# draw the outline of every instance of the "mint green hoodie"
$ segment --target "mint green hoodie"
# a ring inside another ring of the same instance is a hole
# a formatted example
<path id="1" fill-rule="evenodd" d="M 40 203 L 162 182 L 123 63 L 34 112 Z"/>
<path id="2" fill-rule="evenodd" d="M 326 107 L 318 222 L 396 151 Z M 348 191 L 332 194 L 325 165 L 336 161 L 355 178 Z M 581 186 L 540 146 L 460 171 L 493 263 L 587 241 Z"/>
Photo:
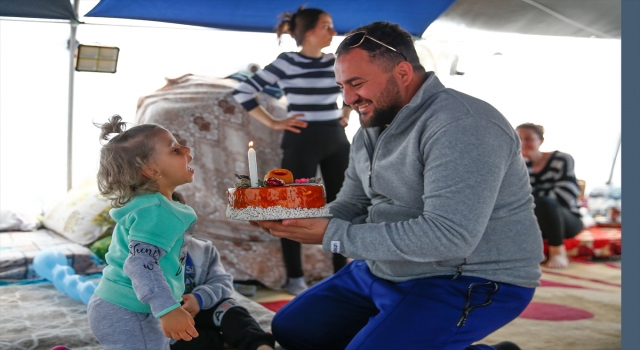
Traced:
<path id="1" fill-rule="evenodd" d="M 186 205 L 168 199 L 159 193 L 137 195 L 123 207 L 111 209 L 110 214 L 117 223 L 114 229 L 111 244 L 105 258 L 108 265 L 103 271 L 103 277 L 95 292 L 100 298 L 135 312 L 153 313 L 155 317 L 159 317 L 180 306 L 181 296 L 184 291 L 184 266 L 186 254 L 186 246 L 191 238 L 193 228 L 197 218 L 193 209 Z M 141 266 L 135 266 L 128 276 L 125 272 L 125 263 L 130 256 L 129 245 L 131 241 L 143 242 L 161 249 L 165 252 L 158 262 L 165 279 L 155 277 L 160 275 L 151 274 Z M 136 278 L 139 283 L 132 283 Z M 133 285 L 139 286 L 135 291 Z"/>

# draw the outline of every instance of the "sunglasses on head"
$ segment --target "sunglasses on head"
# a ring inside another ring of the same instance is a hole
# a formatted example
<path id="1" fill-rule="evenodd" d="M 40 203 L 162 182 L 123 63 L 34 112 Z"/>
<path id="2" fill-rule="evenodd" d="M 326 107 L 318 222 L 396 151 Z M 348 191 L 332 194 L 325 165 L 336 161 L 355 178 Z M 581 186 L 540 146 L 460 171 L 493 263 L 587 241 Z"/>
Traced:
<path id="1" fill-rule="evenodd" d="M 360 31 L 351 34 L 344 39 L 342 45 L 346 45 L 351 48 L 356 47 L 362 44 L 365 38 L 367 38 L 395 52 L 399 54 L 403 57 L 405 61 L 409 61 L 404 54 L 396 49 L 368 35 L 367 35 L 365 31 Z"/>

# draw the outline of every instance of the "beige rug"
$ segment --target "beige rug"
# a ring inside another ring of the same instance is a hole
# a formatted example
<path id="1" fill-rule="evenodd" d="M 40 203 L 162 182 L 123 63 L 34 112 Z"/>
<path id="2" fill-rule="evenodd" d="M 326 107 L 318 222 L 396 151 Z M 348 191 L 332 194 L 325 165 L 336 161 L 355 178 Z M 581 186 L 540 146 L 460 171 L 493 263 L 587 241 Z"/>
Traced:
<path id="1" fill-rule="evenodd" d="M 491 344 L 506 340 L 513 341 L 524 350 L 549 349 L 568 350 L 612 350 L 621 349 L 621 264 L 617 262 L 572 262 L 568 268 L 559 270 L 543 268 L 542 286 L 537 289 L 531 304 L 518 318 L 486 338 L 483 343 Z"/>
<path id="2" fill-rule="evenodd" d="M 481 343 L 492 344 L 505 340 L 513 341 L 524 350 L 621 350 L 621 266 L 619 262 L 572 262 L 568 268 L 559 270 L 543 268 L 542 286 L 537 288 L 533 301 L 520 317 L 484 339 Z M 257 293 L 252 299 L 275 311 L 293 297 L 285 292 L 259 288 Z"/>

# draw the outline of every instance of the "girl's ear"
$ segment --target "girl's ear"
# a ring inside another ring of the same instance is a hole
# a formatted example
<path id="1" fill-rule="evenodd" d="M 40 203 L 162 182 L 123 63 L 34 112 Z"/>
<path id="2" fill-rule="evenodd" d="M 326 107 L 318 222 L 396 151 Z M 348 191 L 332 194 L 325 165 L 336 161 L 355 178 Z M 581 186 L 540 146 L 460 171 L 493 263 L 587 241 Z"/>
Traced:
<path id="1" fill-rule="evenodd" d="M 142 175 L 149 179 L 154 179 L 159 176 L 159 171 L 154 167 L 150 165 L 145 165 L 141 170 Z"/>

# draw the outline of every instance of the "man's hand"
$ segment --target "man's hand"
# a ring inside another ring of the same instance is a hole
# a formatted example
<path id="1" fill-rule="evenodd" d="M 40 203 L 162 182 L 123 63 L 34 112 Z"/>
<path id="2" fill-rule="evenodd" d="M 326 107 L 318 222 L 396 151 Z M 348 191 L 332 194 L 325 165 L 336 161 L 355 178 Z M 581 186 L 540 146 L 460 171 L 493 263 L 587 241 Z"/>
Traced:
<path id="1" fill-rule="evenodd" d="M 193 294 L 189 293 L 182 296 L 183 304 L 181 307 L 187 311 L 194 319 L 200 310 L 200 306 L 197 299 Z"/>
<path id="2" fill-rule="evenodd" d="M 285 238 L 296 241 L 303 244 L 322 244 L 325 231 L 329 223 L 329 219 L 323 218 L 308 218 L 306 219 L 288 219 L 280 221 L 257 221 L 251 222 L 252 225 L 261 227 L 266 232 L 276 237 Z"/>
<path id="3" fill-rule="evenodd" d="M 189 341 L 196 337 L 199 335 L 194 326 L 195 322 L 190 314 L 186 310 L 181 307 L 179 307 L 160 317 L 161 326 L 166 337 L 176 340 L 182 340 Z"/>

